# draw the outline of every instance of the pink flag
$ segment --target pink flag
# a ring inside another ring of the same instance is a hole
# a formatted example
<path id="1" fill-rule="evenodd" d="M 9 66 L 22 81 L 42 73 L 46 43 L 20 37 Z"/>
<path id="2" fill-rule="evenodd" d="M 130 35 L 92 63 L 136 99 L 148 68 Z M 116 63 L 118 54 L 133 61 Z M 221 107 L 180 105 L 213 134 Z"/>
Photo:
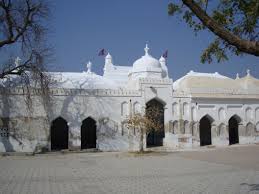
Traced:
<path id="1" fill-rule="evenodd" d="M 162 56 L 165 58 L 169 57 L 168 56 L 168 50 L 166 50 Z"/>
<path id="2" fill-rule="evenodd" d="M 104 56 L 106 54 L 106 50 L 104 48 L 100 50 L 98 54 L 98 56 Z"/>

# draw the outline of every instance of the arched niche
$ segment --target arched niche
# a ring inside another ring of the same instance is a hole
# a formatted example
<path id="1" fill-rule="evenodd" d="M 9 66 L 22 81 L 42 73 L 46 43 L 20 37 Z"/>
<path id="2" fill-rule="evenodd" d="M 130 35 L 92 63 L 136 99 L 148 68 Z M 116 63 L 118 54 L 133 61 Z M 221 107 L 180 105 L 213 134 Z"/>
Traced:
<path id="1" fill-rule="evenodd" d="M 219 108 L 218 112 L 218 116 L 220 121 L 224 121 L 226 117 L 226 113 L 224 108 L 220 107 L 222 108 Z"/>
<path id="2" fill-rule="evenodd" d="M 124 101 L 124 102 L 121 103 L 121 116 L 126 116 L 128 113 L 128 103 Z"/>
<path id="3" fill-rule="evenodd" d="M 253 118 L 252 109 L 251 107 L 247 107 L 245 111 L 246 120 L 248 121 L 252 119 Z"/>
<path id="4" fill-rule="evenodd" d="M 183 115 L 188 115 L 189 111 L 189 106 L 187 102 L 184 102 L 183 105 Z"/>
<path id="5" fill-rule="evenodd" d="M 133 110 L 135 114 L 137 113 L 141 113 L 141 106 L 139 102 L 135 102 L 133 105 Z"/>
<path id="6" fill-rule="evenodd" d="M 173 117 L 178 115 L 178 110 L 179 112 L 178 107 L 179 107 L 177 102 L 174 102 L 172 105 L 172 113 Z"/>

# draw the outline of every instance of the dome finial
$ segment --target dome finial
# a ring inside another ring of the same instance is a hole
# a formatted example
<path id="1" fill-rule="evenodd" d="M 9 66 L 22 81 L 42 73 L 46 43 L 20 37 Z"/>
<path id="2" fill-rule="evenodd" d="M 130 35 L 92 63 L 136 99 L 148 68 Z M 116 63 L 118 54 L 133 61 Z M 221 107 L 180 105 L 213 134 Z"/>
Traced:
<path id="1" fill-rule="evenodd" d="M 91 70 L 92 64 L 90 60 L 87 64 L 87 73 L 91 73 Z"/>
<path id="2" fill-rule="evenodd" d="M 149 55 L 148 50 L 149 52 L 148 44 L 146 42 L 146 47 L 144 48 L 145 54 L 145 55 Z"/>
<path id="3" fill-rule="evenodd" d="M 250 71 L 251 70 L 247 69 L 247 76 L 250 76 Z"/>
<path id="4" fill-rule="evenodd" d="M 18 57 L 16 57 L 15 62 L 16 67 L 18 67 L 20 64 L 21 59 Z"/>

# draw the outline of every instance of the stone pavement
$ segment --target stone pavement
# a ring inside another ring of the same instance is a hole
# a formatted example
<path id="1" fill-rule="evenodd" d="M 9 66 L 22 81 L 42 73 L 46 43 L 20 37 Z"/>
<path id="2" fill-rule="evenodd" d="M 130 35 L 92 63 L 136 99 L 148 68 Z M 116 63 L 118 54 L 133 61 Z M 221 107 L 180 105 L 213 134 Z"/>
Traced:
<path id="1" fill-rule="evenodd" d="M 195 151 L 168 153 L 151 153 L 144 156 L 137 156 L 133 154 L 123 153 L 82 153 L 60 154 L 45 154 L 33 156 L 12 156 L 0 157 L 0 194 L 19 193 L 26 194 L 30 193 L 34 194 L 39 193 L 91 193 L 89 194 L 98 193 L 142 193 L 147 194 L 152 193 L 156 194 L 165 193 L 231 193 L 235 194 L 240 193 L 259 193 L 259 145 L 251 145 L 249 146 L 232 146 L 223 148 Z"/>

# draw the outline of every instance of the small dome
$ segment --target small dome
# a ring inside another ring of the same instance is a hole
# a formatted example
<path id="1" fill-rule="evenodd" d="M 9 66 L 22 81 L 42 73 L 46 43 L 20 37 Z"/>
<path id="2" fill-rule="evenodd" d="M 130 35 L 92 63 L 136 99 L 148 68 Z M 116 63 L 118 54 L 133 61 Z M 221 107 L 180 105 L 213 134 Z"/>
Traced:
<path id="1" fill-rule="evenodd" d="M 146 54 L 139 59 L 134 62 L 133 65 L 132 73 L 141 72 L 146 72 L 144 71 L 152 72 L 152 71 L 156 72 L 160 72 L 162 71 L 160 62 L 156 59 L 151 56 L 148 52 L 149 48 L 148 49 L 147 44 L 145 48 L 144 47 L 145 53 Z"/>

